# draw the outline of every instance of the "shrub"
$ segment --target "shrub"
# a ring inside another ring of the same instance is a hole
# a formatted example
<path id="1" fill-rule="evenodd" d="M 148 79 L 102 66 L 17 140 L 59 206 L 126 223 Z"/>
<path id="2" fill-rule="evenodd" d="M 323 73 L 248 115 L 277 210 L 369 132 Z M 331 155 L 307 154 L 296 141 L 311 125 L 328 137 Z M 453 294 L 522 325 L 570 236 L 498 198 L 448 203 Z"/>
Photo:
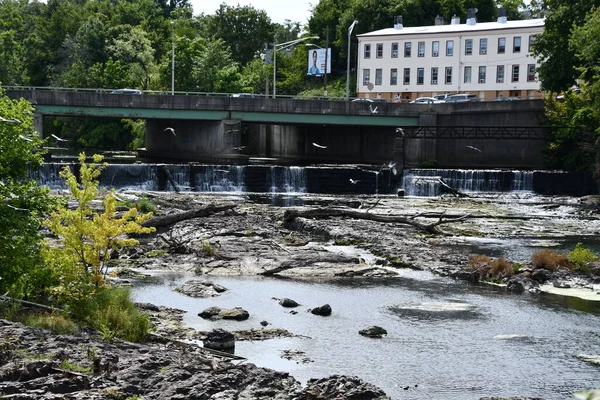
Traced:
<path id="1" fill-rule="evenodd" d="M 531 259 L 533 268 L 538 269 L 546 269 L 554 271 L 562 267 L 568 267 L 569 263 L 568 257 L 565 255 L 556 253 L 548 249 L 537 250 L 532 256 Z"/>
<path id="2" fill-rule="evenodd" d="M 568 258 L 572 264 L 574 269 L 587 272 L 588 270 L 587 264 L 590 262 L 595 261 L 597 258 L 592 250 L 583 247 L 582 243 L 578 243 L 573 251 L 569 253 Z"/>
<path id="3" fill-rule="evenodd" d="M 513 275 L 515 271 L 514 268 L 513 263 L 503 258 L 493 259 L 486 255 L 478 255 L 469 259 L 467 266 L 474 272 L 479 275 L 479 279 L 490 279 L 499 280 Z"/>
<path id="4" fill-rule="evenodd" d="M 23 315 L 23 319 L 22 322 L 26 325 L 37 328 L 49 330 L 57 334 L 74 334 L 78 332 L 78 327 L 76 323 L 59 313 L 53 312 L 54 313 L 31 314 Z"/>
<path id="5" fill-rule="evenodd" d="M 505 278 L 513 275 L 515 271 L 514 270 L 513 263 L 503 258 L 499 258 L 492 261 L 489 273 L 490 276 L 494 278 L 499 279 Z"/>

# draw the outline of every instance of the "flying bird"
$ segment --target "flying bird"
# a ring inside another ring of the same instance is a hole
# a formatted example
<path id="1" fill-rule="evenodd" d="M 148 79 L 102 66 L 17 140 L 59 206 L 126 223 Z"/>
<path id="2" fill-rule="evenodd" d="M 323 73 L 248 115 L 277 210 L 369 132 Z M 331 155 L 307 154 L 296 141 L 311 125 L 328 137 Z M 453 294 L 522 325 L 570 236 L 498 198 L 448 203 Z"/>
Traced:
<path id="1" fill-rule="evenodd" d="M 398 173 L 396 166 L 396 162 L 394 162 L 390 161 L 388 164 L 388 168 L 392 171 L 393 175 L 397 175 L 397 171 Z"/>
<path id="2" fill-rule="evenodd" d="M 396 129 L 396 133 L 399 133 L 404 136 L 404 132 L 402 128 L 401 127 L 397 127 Z"/>
<path id="3" fill-rule="evenodd" d="M 318 148 L 326 149 L 328 147 L 326 146 L 320 145 L 314 142 L 313 141 L 312 145 Z"/>
<path id="4" fill-rule="evenodd" d="M 466 147 L 471 149 L 480 153 L 481 153 L 483 152 L 479 149 L 473 146 L 467 145 Z"/>
<path id="5" fill-rule="evenodd" d="M 371 105 L 369 105 L 370 114 L 372 114 L 370 115 L 376 114 L 378 113 L 377 108 L 377 106 L 373 109 Z"/>
<path id="6" fill-rule="evenodd" d="M 245 149 L 247 147 L 245 146 L 241 146 L 237 147 L 234 147 L 231 149 L 241 151 Z"/>
<path id="7" fill-rule="evenodd" d="M 33 140 L 29 138 L 22 135 L 19 135 L 19 138 L 28 142 L 32 142 Z"/>
<path id="8" fill-rule="evenodd" d="M 358 183 L 361 181 L 359 180 L 355 180 L 351 178 L 349 180 L 352 185 L 353 183 L 353 185 Z"/>
<path id="9" fill-rule="evenodd" d="M 168 127 L 163 130 L 165 131 L 170 131 L 168 132 L 172 133 L 173 136 L 176 136 L 175 129 L 170 127 Z"/>
<path id="10" fill-rule="evenodd" d="M 56 140 L 60 142 L 66 142 L 69 140 L 61 138 L 54 134 L 51 134 L 52 137 Z"/>
<path id="11" fill-rule="evenodd" d="M 3 117 L 0 116 L 0 122 L 13 123 L 22 123 L 21 121 L 15 118 L 11 119 L 7 119 Z"/>

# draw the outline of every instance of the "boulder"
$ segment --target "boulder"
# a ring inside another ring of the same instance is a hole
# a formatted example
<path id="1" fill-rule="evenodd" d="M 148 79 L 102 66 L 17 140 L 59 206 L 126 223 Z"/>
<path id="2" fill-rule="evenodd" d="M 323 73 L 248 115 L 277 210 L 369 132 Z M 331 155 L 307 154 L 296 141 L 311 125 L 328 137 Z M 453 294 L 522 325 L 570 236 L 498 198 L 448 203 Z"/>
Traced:
<path id="1" fill-rule="evenodd" d="M 288 298 L 284 298 L 279 301 L 279 303 L 280 305 L 287 308 L 291 308 L 298 307 L 300 304 L 293 300 Z"/>
<path id="2" fill-rule="evenodd" d="M 219 312 L 219 317 L 223 319 L 228 319 L 240 321 L 249 319 L 249 312 L 245 310 L 240 307 L 236 307 L 232 309 L 224 309 Z"/>
<path id="3" fill-rule="evenodd" d="M 371 384 L 365 382 L 355 376 L 333 375 L 326 378 L 318 379 L 309 379 L 305 391 L 307 400 L 326 399 L 330 399 L 341 398 L 351 400 L 389 400 L 390 398 L 379 388 Z"/>
<path id="4" fill-rule="evenodd" d="M 226 288 L 220 285 L 210 282 L 206 281 L 194 280 L 190 280 L 185 283 L 180 287 L 176 288 L 175 291 L 192 297 L 199 298 L 203 298 L 214 297 L 227 290 Z"/>
<path id="5" fill-rule="evenodd" d="M 531 274 L 531 279 L 532 279 L 537 282 L 542 283 L 543 283 L 549 280 L 552 276 L 552 272 L 545 269 L 535 269 Z"/>
<path id="6" fill-rule="evenodd" d="M 332 310 L 329 304 L 328 304 L 323 305 L 323 306 L 311 309 L 310 312 L 315 315 L 328 316 L 330 316 L 332 312 Z"/>
<path id="7" fill-rule="evenodd" d="M 217 307 L 209 307 L 198 314 L 201 318 L 206 319 L 218 319 L 219 314 L 222 310 L 221 308 Z"/>
<path id="8" fill-rule="evenodd" d="M 360 335 L 372 338 L 380 338 L 384 335 L 387 335 L 387 331 L 383 328 L 378 326 L 370 326 L 366 328 L 359 331 Z"/>
<path id="9" fill-rule="evenodd" d="M 221 329 L 215 329 L 208 333 L 203 341 L 204 347 L 217 350 L 230 351 L 235 348 L 235 338 L 233 334 L 225 330 Z"/>

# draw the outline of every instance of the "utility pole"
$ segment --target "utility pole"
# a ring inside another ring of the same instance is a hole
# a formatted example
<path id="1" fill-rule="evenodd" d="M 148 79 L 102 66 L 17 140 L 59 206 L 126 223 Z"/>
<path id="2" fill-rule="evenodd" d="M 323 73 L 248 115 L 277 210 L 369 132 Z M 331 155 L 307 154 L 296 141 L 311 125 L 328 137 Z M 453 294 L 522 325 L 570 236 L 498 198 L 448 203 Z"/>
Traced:
<path id="1" fill-rule="evenodd" d="M 324 86 L 324 97 L 328 97 L 327 88 L 327 80 L 328 66 L 328 62 L 329 42 L 328 44 L 329 36 L 329 28 L 327 25 L 326 30 L 326 43 L 325 48 L 326 52 L 325 53 L 325 65 Z"/>
<path id="2" fill-rule="evenodd" d="M 351 34 L 354 27 L 358 22 L 358 20 L 354 20 L 354 21 L 351 25 L 348 30 L 348 41 L 347 62 L 347 67 L 346 88 L 346 99 L 344 100 L 348 101 L 349 99 L 349 88 L 350 68 L 350 62 L 351 54 L 350 56 L 351 48 L 350 44 L 351 42 Z"/>

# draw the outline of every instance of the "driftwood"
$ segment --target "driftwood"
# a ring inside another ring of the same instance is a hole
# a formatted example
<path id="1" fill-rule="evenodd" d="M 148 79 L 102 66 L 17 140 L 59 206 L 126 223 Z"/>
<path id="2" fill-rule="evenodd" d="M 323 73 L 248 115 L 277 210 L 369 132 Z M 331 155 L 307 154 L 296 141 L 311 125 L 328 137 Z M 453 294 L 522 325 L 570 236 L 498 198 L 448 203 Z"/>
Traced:
<path id="1" fill-rule="evenodd" d="M 52 312 L 56 311 L 61 312 L 63 311 L 61 309 L 45 305 L 24 300 L 18 299 L 13 298 L 6 295 L 0 295 L 0 301 L 18 302 L 19 303 L 23 306 L 25 307 L 34 308 L 46 311 Z"/>
<path id="2" fill-rule="evenodd" d="M 333 208 L 324 208 L 320 209 L 294 210 L 284 211 L 284 227 L 292 226 L 292 223 L 296 217 L 311 218 L 316 218 L 321 219 L 333 217 L 345 217 L 387 223 L 393 223 L 406 224 L 428 233 L 444 234 L 438 227 L 440 225 L 461 221 L 470 217 L 470 215 L 454 216 L 448 216 L 442 213 L 438 215 L 438 221 L 428 224 L 417 221 L 415 216 L 408 217 L 404 216 L 382 215 L 354 210 Z"/>
<path id="3" fill-rule="evenodd" d="M 471 196 L 454 188 L 453 188 L 450 186 L 440 178 L 438 181 L 446 190 L 455 195 L 458 197 L 471 197 Z"/>
<path id="4" fill-rule="evenodd" d="M 213 214 L 234 209 L 237 206 L 233 204 L 225 205 L 218 205 L 210 204 L 195 209 L 179 213 L 153 217 L 143 224 L 144 227 L 163 227 L 194 218 L 205 217 L 209 216 Z"/>

